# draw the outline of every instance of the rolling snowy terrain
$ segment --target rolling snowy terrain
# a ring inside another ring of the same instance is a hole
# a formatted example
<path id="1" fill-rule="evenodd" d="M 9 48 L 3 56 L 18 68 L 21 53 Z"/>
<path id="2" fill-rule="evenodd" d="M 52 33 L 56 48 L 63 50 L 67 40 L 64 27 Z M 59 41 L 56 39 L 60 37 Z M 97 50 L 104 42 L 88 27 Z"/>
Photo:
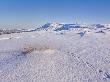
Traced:
<path id="1" fill-rule="evenodd" d="M 52 24 L 48 23 L 48 24 L 36 29 L 38 31 L 30 32 L 16 33 L 0 35 L 0 82 L 110 82 L 110 32 L 109 25 L 99 25 L 101 24 L 93 25 L 89 25 L 69 24 L 60 24 L 56 23 Z"/>

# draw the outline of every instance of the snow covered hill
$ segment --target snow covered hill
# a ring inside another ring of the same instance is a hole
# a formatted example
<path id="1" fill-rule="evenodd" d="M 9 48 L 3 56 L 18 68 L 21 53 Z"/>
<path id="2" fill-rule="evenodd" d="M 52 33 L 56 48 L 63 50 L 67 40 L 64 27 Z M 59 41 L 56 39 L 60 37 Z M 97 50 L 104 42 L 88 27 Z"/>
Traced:
<path id="1" fill-rule="evenodd" d="M 44 25 L 37 29 L 42 30 L 47 30 L 45 31 L 50 30 L 56 31 L 69 30 L 78 30 L 84 28 L 94 29 L 105 28 L 110 25 L 106 24 L 108 25 L 98 24 L 67 24 L 65 23 L 61 24 L 63 23 L 59 23 L 53 22 L 55 23 L 48 23 Z"/>
<path id="2" fill-rule="evenodd" d="M 17 33 L 8 34 L 0 35 L 0 82 L 110 82 L 110 37 L 109 39 L 110 34 L 110 30 L 106 28 L 101 25 L 101 27 L 99 27 L 100 25 L 92 25 L 97 28 L 85 27 L 90 25 L 63 24 L 55 23 L 56 24 L 51 24 L 49 23 L 39 28 L 40 31 L 29 32 Z"/>
<path id="3" fill-rule="evenodd" d="M 48 23 L 42 26 L 38 27 L 33 26 L 35 27 L 33 28 L 32 29 L 33 25 L 29 30 L 28 28 L 30 27 L 27 27 L 27 30 L 26 28 L 22 29 L 24 28 L 20 29 L 16 29 L 18 28 L 14 29 L 0 29 L 0 35 L 5 34 L 17 33 L 26 32 L 42 31 L 59 31 L 57 32 L 61 31 L 65 31 L 72 30 L 75 32 L 81 31 L 86 29 L 86 30 L 90 31 L 91 30 L 99 30 L 108 29 L 109 30 L 110 29 L 110 25 L 108 24 L 74 24 L 60 23 L 55 22 L 51 23 Z M 12 28 L 16 28 L 12 26 L 11 28 Z"/>

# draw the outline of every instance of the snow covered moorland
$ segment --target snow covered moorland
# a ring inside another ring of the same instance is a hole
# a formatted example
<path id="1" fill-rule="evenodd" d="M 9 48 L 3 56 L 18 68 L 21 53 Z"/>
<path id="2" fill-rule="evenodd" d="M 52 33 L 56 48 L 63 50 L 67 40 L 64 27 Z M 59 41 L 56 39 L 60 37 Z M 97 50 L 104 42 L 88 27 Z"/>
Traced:
<path id="1" fill-rule="evenodd" d="M 56 25 L 49 24 L 45 24 L 47 25 L 41 27 L 37 29 L 39 31 L 29 32 L 6 34 L 0 35 L 0 82 L 110 82 L 110 32 L 109 28 L 102 25 L 96 24 L 98 25 L 86 25 L 64 24 L 54 24 Z"/>

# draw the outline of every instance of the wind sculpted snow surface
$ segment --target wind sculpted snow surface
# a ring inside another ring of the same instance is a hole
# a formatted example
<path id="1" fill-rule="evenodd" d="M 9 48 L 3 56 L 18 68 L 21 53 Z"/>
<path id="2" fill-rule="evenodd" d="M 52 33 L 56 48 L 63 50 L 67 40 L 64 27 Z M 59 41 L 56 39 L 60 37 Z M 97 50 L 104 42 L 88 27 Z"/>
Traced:
<path id="1" fill-rule="evenodd" d="M 102 33 L 97 33 L 93 32 L 89 33 L 84 33 L 82 37 L 80 34 L 82 33 L 75 33 L 72 31 L 65 31 L 59 32 L 49 31 L 51 32 L 45 31 L 41 31 L 37 32 L 31 32 L 15 34 L 3 35 L 0 36 L 0 82 L 110 82 L 110 37 L 109 39 L 110 33 L 106 31 L 106 34 Z"/>

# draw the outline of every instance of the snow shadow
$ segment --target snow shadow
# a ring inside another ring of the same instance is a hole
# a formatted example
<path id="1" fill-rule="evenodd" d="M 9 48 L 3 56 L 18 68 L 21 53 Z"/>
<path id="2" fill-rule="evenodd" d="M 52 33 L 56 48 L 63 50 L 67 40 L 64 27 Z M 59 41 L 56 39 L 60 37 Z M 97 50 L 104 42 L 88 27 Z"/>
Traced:
<path id="1" fill-rule="evenodd" d="M 86 31 L 78 33 L 79 34 L 81 38 L 85 35 Z"/>
<path id="2" fill-rule="evenodd" d="M 4 58 L 0 60 L 0 70 L 2 70 L 4 66 L 5 67 L 9 65 L 13 65 L 17 63 L 17 62 L 22 60 L 26 58 L 26 54 L 23 54 L 22 51 L 12 51 L 14 52 L 5 53 L 3 54 L 7 54 L 5 56 L 7 57 L 4 57 Z M 1 54 L 2 54 L 2 53 L 1 52 Z"/>

